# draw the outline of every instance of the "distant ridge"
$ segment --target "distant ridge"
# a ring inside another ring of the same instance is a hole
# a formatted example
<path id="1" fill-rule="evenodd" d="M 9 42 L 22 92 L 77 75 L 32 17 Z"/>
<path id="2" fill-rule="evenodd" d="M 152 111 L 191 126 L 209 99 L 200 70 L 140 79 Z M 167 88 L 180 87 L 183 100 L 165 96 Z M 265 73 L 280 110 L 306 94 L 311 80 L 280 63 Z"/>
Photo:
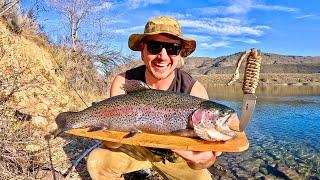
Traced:
<path id="1" fill-rule="evenodd" d="M 320 56 L 310 57 L 312 56 L 299 56 L 281 55 L 269 53 L 263 53 L 262 60 L 261 73 L 303 73 L 307 74 L 316 73 L 320 73 Z M 204 57 L 190 57 L 185 59 L 185 65 L 183 69 L 192 74 L 196 75 L 203 74 L 201 75 L 220 74 L 230 74 L 234 73 L 236 63 L 241 54 L 240 52 L 231 55 L 214 58 Z M 243 61 L 242 65 L 246 64 Z M 243 70 L 243 68 L 240 69 Z"/>

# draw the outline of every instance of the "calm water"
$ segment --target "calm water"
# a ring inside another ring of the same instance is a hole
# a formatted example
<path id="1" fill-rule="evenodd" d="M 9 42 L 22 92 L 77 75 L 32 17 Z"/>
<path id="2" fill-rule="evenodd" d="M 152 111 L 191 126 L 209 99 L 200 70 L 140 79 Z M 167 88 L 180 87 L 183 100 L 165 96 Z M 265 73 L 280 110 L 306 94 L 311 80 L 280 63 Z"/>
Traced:
<path id="1" fill-rule="evenodd" d="M 246 179 L 250 177 L 257 179 L 320 179 L 320 94 L 312 94 L 308 96 L 301 96 L 298 92 L 292 96 L 283 96 L 275 95 L 269 96 L 266 94 L 258 96 L 256 108 L 252 120 L 246 129 L 246 133 L 250 143 L 249 150 L 241 153 L 225 153 L 218 159 L 217 164 L 223 169 L 225 173 L 221 173 L 221 171 L 212 170 L 215 175 L 219 177 L 235 179 L 242 178 Z M 234 108 L 237 112 L 239 117 L 241 105 L 240 98 L 235 98 L 226 100 L 222 97 L 214 100 Z M 213 96 L 218 98 L 218 95 Z"/>

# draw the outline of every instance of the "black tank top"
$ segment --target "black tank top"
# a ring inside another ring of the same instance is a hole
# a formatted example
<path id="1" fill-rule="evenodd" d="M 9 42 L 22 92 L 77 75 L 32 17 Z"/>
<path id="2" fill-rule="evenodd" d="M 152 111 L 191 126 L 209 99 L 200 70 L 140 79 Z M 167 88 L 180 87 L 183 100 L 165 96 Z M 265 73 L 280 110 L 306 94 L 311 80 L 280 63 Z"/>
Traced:
<path id="1" fill-rule="evenodd" d="M 192 88 L 196 81 L 196 80 L 191 77 L 188 73 L 178 68 L 175 71 L 175 76 L 168 90 L 169 91 L 177 92 L 181 93 L 190 94 Z M 125 72 L 125 79 L 132 80 L 139 80 L 146 83 L 145 75 L 146 67 L 147 66 L 143 65 L 129 70 Z"/>

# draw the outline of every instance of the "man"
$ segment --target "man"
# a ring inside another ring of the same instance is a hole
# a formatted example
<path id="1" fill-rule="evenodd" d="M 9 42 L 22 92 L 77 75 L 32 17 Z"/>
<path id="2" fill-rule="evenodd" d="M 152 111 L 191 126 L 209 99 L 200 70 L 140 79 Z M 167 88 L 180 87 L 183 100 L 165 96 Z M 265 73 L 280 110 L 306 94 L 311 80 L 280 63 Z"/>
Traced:
<path id="1" fill-rule="evenodd" d="M 196 48 L 196 41 L 183 37 L 181 31 L 179 23 L 175 19 L 168 17 L 159 17 L 151 20 L 146 24 L 144 34 L 132 34 L 129 38 L 128 44 L 130 49 L 137 51 L 141 51 L 141 57 L 145 65 L 140 67 L 134 68 L 116 76 L 112 84 L 110 94 L 114 96 L 125 94 L 125 92 L 122 88 L 127 80 L 135 79 L 143 81 L 152 88 L 162 90 L 166 90 L 184 93 L 203 98 L 208 100 L 208 95 L 206 90 L 201 83 L 195 80 L 185 72 L 176 67 L 181 63 L 183 57 L 190 55 Z M 173 163 L 167 161 L 163 162 L 157 158 L 158 156 L 149 148 L 117 144 L 118 143 L 105 142 L 104 147 L 95 149 L 89 156 L 87 164 L 90 175 L 93 179 L 123 179 L 121 174 L 135 171 L 140 169 L 153 168 L 158 171 L 161 175 L 169 179 L 191 179 L 195 180 L 202 179 L 211 179 L 210 174 L 206 168 L 210 167 L 221 153 L 219 152 L 200 152 L 173 150 L 174 154 L 179 158 Z"/>

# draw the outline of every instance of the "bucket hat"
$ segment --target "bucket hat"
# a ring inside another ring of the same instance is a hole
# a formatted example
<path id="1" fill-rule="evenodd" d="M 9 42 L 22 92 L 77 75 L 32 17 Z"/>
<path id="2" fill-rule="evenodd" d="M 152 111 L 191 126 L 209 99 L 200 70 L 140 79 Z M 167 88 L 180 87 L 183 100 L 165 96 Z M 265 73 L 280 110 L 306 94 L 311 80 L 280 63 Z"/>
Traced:
<path id="1" fill-rule="evenodd" d="M 169 34 L 177 37 L 181 39 L 183 47 L 180 54 L 182 57 L 186 57 L 192 53 L 195 50 L 196 46 L 196 41 L 192 39 L 183 36 L 180 25 L 177 20 L 171 17 L 163 16 L 161 17 L 156 17 L 147 22 L 145 26 L 144 33 L 142 34 L 132 34 L 129 36 L 128 45 L 131 50 L 136 51 L 141 51 L 139 44 L 143 38 L 149 35 L 161 34 L 162 33 Z"/>

